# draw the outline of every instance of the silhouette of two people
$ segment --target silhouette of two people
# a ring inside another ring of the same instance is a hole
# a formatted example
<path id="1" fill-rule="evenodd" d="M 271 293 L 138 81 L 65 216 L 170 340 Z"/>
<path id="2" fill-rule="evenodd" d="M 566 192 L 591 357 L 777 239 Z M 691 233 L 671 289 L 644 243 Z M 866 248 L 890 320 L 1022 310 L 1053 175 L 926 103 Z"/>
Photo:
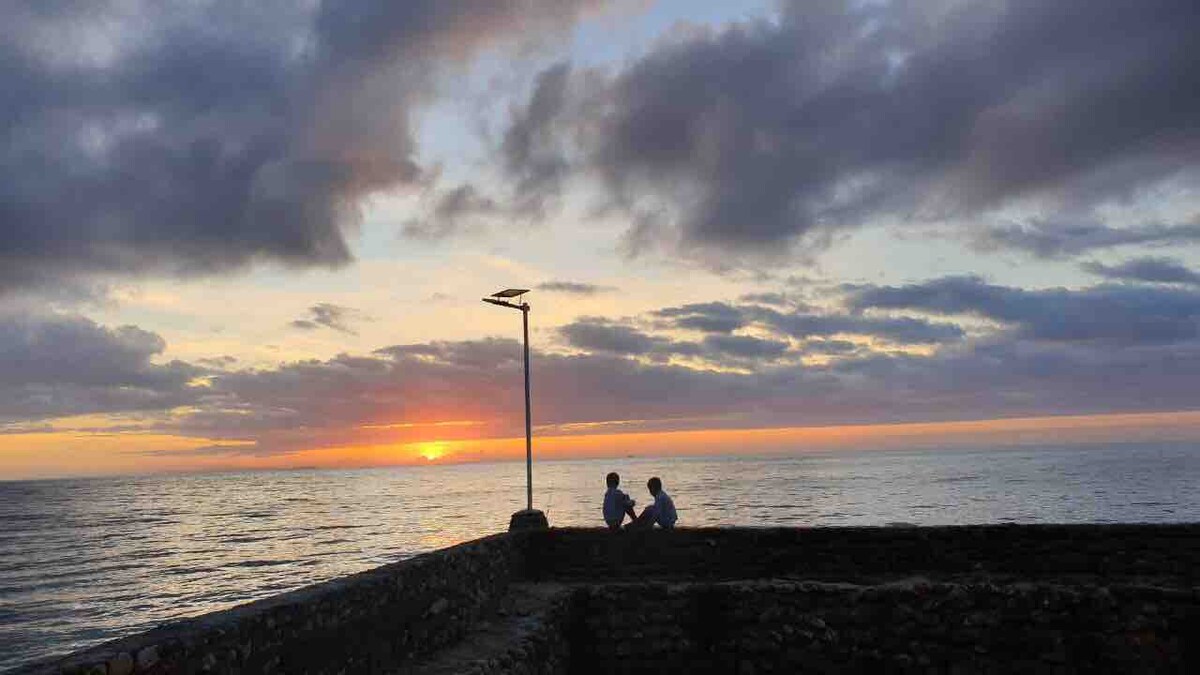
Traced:
<path id="1" fill-rule="evenodd" d="M 645 507 L 640 515 L 636 515 L 634 509 L 635 501 L 619 489 L 620 477 L 616 472 L 610 472 L 606 478 L 608 488 L 605 494 L 603 508 L 604 519 L 610 530 L 620 530 L 626 516 L 631 520 L 625 527 L 629 529 L 651 529 L 655 524 L 664 529 L 672 529 L 677 521 L 677 514 L 673 501 L 663 488 L 661 479 L 657 477 L 650 478 L 646 485 L 653 500 L 651 504 Z"/>

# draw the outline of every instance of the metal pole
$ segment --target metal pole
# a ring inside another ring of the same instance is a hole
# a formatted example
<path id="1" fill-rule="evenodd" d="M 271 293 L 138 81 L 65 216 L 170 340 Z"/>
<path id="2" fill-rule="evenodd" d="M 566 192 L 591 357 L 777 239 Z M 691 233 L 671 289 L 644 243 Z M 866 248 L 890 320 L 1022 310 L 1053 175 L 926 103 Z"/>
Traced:
<path id="1" fill-rule="evenodd" d="M 529 340 L 529 330 L 528 319 L 530 308 L 527 303 L 523 303 L 521 307 L 523 319 L 524 347 L 525 408 L 526 451 L 527 467 L 527 509 L 532 511 L 532 453 L 531 430 L 530 385 Z"/>

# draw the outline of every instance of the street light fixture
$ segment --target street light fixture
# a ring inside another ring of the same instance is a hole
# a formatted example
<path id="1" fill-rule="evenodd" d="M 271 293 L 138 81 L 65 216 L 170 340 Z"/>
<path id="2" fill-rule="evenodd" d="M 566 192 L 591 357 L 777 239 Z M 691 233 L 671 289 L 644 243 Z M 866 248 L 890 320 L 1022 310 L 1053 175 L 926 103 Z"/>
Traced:
<path id="1" fill-rule="evenodd" d="M 512 515 L 509 530 L 532 529 L 543 529 L 549 526 L 543 511 L 533 509 L 532 492 L 532 437 L 530 395 L 529 334 L 528 321 L 530 305 L 522 298 L 529 290 L 510 288 L 495 293 L 488 297 L 482 298 L 484 302 L 521 311 L 522 315 L 524 346 L 525 423 L 526 444 L 527 508 Z"/>

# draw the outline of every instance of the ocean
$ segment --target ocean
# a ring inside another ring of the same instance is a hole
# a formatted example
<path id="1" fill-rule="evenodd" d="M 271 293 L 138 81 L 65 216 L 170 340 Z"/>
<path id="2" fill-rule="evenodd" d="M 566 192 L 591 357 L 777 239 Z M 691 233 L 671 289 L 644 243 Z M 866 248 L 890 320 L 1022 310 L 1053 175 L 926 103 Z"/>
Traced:
<path id="1" fill-rule="evenodd" d="M 522 462 L 355 470 L 307 470 L 0 482 L 0 671 L 156 626 L 164 621 L 203 614 L 506 529 L 510 513 L 525 506 L 524 469 Z M 623 488 L 641 504 L 647 503 L 646 479 L 658 474 L 677 505 L 681 526 L 822 526 L 910 524 L 1168 522 L 1200 522 L 1200 446 L 1190 443 L 1024 446 L 1001 448 L 815 452 L 768 458 L 717 457 L 548 461 L 535 464 L 535 505 L 546 511 L 552 526 L 599 526 L 605 473 L 619 470 Z"/>

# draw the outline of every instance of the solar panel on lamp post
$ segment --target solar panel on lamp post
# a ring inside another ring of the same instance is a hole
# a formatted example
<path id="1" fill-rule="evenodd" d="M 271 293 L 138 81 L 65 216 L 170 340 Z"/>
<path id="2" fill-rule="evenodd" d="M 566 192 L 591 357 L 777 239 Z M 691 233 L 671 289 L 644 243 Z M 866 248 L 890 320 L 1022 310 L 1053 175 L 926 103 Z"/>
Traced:
<path id="1" fill-rule="evenodd" d="M 529 293 L 528 289 L 514 289 L 510 288 L 495 293 L 488 297 L 482 298 L 484 302 L 521 311 L 522 315 L 524 356 L 525 416 L 527 499 L 526 509 L 514 513 L 510 521 L 510 530 L 535 529 L 543 529 L 549 526 L 543 511 L 533 509 L 532 492 L 532 439 L 529 348 L 529 335 L 528 322 L 530 305 L 522 299 L 525 293 Z"/>

